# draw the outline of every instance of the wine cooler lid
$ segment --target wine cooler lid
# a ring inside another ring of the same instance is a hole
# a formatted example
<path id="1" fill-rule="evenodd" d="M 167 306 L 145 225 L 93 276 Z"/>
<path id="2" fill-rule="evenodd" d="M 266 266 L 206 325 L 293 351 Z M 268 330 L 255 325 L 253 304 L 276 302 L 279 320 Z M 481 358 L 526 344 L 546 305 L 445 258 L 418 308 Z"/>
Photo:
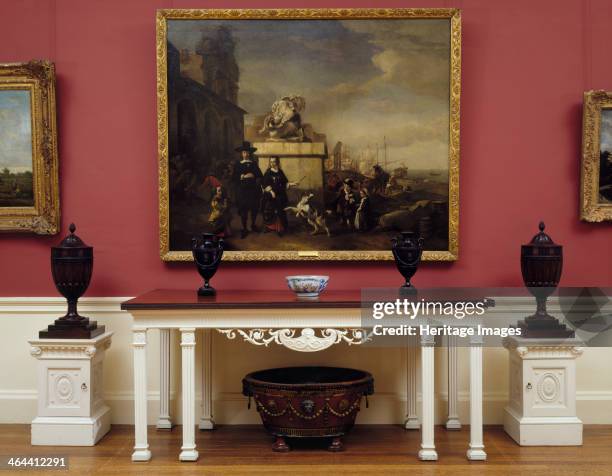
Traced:
<path id="1" fill-rule="evenodd" d="M 552 239 L 549 235 L 544 232 L 545 224 L 542 220 L 539 224 L 539 231 L 532 239 L 529 244 L 534 245 L 556 245 Z"/>
<path id="2" fill-rule="evenodd" d="M 58 246 L 52 248 L 60 248 L 58 249 L 67 248 L 92 248 L 85 244 L 80 237 L 75 234 L 76 228 L 75 224 L 71 223 L 69 227 L 70 234 L 63 239 Z"/>

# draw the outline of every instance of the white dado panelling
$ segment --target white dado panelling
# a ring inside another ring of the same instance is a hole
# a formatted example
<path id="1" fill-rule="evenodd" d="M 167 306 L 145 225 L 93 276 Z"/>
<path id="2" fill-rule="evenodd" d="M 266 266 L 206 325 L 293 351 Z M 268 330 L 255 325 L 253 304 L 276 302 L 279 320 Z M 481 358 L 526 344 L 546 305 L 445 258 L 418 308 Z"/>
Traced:
<path id="1" fill-rule="evenodd" d="M 248 372 L 266 367 L 308 364 L 342 365 L 366 369 L 374 374 L 376 394 L 370 398 L 370 409 L 363 408 L 358 423 L 402 423 L 405 415 L 405 388 L 404 375 L 405 349 L 385 348 L 362 348 L 337 345 L 323 352 L 304 354 L 275 346 L 267 348 L 256 347 L 244 342 L 230 341 L 216 332 L 213 336 L 213 412 L 216 422 L 222 424 L 259 423 L 259 417 L 254 409 L 248 410 L 246 398 L 241 395 L 241 379 Z M 36 413 L 36 360 L 30 356 L 27 340 L 66 311 L 63 298 L 0 298 L 0 353 L 3 364 L 0 368 L 0 423 L 30 423 Z M 111 406 L 113 423 L 133 424 L 131 316 L 120 310 L 120 303 L 130 298 L 114 297 L 110 298 L 84 298 L 80 300 L 79 312 L 114 330 L 113 343 L 106 358 L 104 374 L 107 405 Z M 577 394 L 578 416 L 587 424 L 612 424 L 612 373 L 608 368 L 612 357 L 612 348 L 587 348 L 577 364 Z M 508 399 L 508 358 L 506 349 L 484 349 L 484 424 L 502 424 L 503 409 Z M 158 351 L 158 332 L 150 331 L 148 358 L 149 386 L 148 390 L 149 424 L 155 424 L 159 408 Z M 436 390 L 437 396 L 436 421 L 441 424 L 445 422 L 447 381 L 445 349 L 436 349 Z M 462 423 L 468 423 L 468 356 L 466 349 L 458 348 L 459 383 L 459 417 Z M 172 373 L 171 386 L 177 394 L 173 392 L 170 411 L 174 422 L 181 422 L 179 388 L 180 372 L 178 346 L 178 336 L 173 334 L 171 362 Z M 505 314 L 517 320 L 533 310 L 533 300 L 499 298 L 493 312 Z M 195 360 L 201 364 L 201 338 L 199 334 Z M 200 391 L 196 395 L 196 420 L 200 412 Z M 199 390 L 201 373 L 198 368 L 196 385 Z M 558 308 L 553 301 L 548 309 L 554 313 Z"/>

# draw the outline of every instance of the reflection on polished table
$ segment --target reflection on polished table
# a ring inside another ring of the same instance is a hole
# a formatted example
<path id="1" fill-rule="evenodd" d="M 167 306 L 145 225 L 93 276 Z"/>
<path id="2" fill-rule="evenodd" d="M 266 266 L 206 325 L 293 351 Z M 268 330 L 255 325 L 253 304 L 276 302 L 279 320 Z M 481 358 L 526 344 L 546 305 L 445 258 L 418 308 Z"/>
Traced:
<path id="1" fill-rule="evenodd" d="M 265 346 L 274 343 L 300 352 L 312 352 L 326 349 L 335 344 L 360 345 L 366 332 L 362 328 L 361 291 L 326 291 L 316 300 L 299 300 L 289 291 L 219 291 L 214 297 L 198 297 L 194 290 L 154 290 L 123 303 L 121 308 L 133 315 L 135 422 L 135 443 L 132 461 L 148 461 L 151 457 L 147 435 L 146 366 L 147 330 L 160 329 L 160 415 L 157 428 L 170 428 L 171 424 L 168 408 L 169 398 L 169 373 L 170 331 L 177 328 L 181 334 L 183 441 L 179 457 L 180 461 L 195 461 L 198 457 L 195 441 L 195 334 L 198 328 L 204 330 L 202 409 L 201 429 L 213 429 L 212 410 L 211 370 L 212 366 L 211 331 L 216 330 L 231 339 L 239 336 L 254 345 Z M 424 335 L 405 339 L 415 339 L 414 345 L 407 345 L 406 373 L 407 393 L 406 429 L 421 429 L 421 445 L 418 457 L 423 460 L 438 460 L 434 439 L 434 408 L 435 404 L 434 381 L 434 337 Z M 472 460 L 485 460 L 482 429 L 482 343 L 476 335 L 470 348 L 470 441 L 466 456 Z M 447 428 L 460 428 L 457 412 L 457 354 L 453 342 L 449 338 L 449 410 Z M 418 347 L 421 358 L 422 422 L 418 421 L 416 405 Z"/>

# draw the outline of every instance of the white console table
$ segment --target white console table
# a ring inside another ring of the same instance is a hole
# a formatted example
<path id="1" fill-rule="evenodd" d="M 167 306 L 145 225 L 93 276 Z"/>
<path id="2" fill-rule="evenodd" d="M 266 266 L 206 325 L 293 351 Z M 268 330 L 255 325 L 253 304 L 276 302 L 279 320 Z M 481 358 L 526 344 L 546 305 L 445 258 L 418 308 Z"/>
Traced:
<path id="1" fill-rule="evenodd" d="M 147 434 L 146 368 L 147 332 L 152 329 L 160 329 L 160 412 L 157 428 L 172 428 L 169 410 L 170 380 L 170 331 L 177 328 L 181 335 L 183 433 L 183 443 L 179 457 L 180 461 L 196 461 L 198 457 L 195 441 L 195 359 L 196 331 L 200 328 L 204 331 L 202 409 L 199 429 L 213 429 L 211 370 L 212 366 L 211 331 L 216 330 L 230 339 L 239 338 L 259 346 L 278 344 L 297 351 L 310 352 L 323 350 L 335 344 L 360 345 L 362 341 L 360 292 L 324 292 L 318 301 L 299 301 L 290 292 L 219 292 L 215 298 L 198 298 L 195 291 L 171 290 L 155 290 L 124 303 L 121 308 L 133 314 L 133 327 L 135 415 L 135 443 L 132 461 L 148 461 L 151 457 Z M 422 460 L 438 460 L 434 439 L 434 411 L 435 403 L 434 380 L 434 337 L 418 337 L 417 345 L 407 346 L 406 372 L 407 392 L 405 429 L 421 429 L 421 446 L 418 457 Z M 470 348 L 470 442 L 466 457 L 471 460 L 486 460 L 483 439 L 482 396 L 482 343 L 475 337 Z M 457 355 L 454 339 L 449 339 L 448 360 L 449 364 L 448 429 L 460 428 L 457 412 Z M 422 418 L 420 424 L 417 415 L 417 360 L 420 346 L 421 362 Z M 424 318 L 420 323 L 428 323 Z"/>

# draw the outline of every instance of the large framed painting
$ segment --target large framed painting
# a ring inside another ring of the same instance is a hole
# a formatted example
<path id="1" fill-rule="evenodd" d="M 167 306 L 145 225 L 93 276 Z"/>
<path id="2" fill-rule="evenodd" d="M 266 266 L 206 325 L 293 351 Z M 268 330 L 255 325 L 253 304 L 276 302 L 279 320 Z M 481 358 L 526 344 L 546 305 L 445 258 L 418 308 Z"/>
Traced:
<path id="1" fill-rule="evenodd" d="M 163 261 L 191 260 L 192 238 L 202 233 L 214 233 L 224 239 L 224 260 L 392 260 L 391 239 L 401 231 L 418 231 L 424 242 L 424 259 L 450 261 L 458 258 L 459 178 L 459 117 L 461 62 L 461 25 L 459 9 L 229 10 L 170 10 L 157 11 L 157 65 L 159 173 L 160 249 Z"/>
<path id="2" fill-rule="evenodd" d="M 586 221 L 593 222 L 600 222 L 605 220 L 612 221 L 612 92 L 601 91 L 589 91 L 584 94 L 582 162 L 581 173 L 581 218 Z"/>
<path id="3" fill-rule="evenodd" d="M 0 232 L 31 232 L 39 234 L 56 234 L 59 230 L 59 198 L 55 98 L 55 69 L 52 63 L 45 61 L 34 61 L 27 63 L 0 64 Z"/>

